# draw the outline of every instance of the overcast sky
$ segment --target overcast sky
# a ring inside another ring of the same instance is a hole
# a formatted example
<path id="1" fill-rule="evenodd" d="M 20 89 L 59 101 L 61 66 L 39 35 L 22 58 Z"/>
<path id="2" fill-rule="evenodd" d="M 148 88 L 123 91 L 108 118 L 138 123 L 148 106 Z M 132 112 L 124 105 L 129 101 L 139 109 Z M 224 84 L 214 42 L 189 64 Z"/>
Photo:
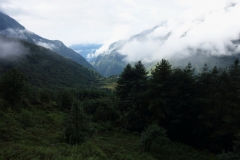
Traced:
<path id="1" fill-rule="evenodd" d="M 238 3 L 240 0 L 40 0 L 1 0 L 0 5 L 0 10 L 15 19 L 29 30 L 45 38 L 53 40 L 57 39 L 62 41 L 67 45 L 82 43 L 99 43 L 103 44 L 107 42 L 119 40 L 133 35 L 162 23 L 163 21 L 180 17 L 186 19 L 190 19 L 193 17 L 200 16 L 205 13 L 222 8 L 227 5 L 231 5 L 233 3 Z"/>

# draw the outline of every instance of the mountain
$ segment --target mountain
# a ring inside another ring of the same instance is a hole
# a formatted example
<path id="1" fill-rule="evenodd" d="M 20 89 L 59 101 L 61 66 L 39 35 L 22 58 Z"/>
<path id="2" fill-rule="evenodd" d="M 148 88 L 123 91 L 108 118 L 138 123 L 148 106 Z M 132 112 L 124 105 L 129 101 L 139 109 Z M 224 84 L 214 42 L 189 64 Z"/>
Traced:
<path id="1" fill-rule="evenodd" d="M 240 24 L 237 16 L 239 13 L 240 7 L 240 3 L 225 3 L 217 9 L 208 10 L 203 10 L 199 13 L 192 10 L 181 12 L 180 11 L 178 16 L 171 19 L 167 19 L 163 21 L 158 25 L 140 33 L 132 36 L 124 40 L 115 42 L 109 47 L 109 49 L 101 53 L 95 54 L 96 58 L 91 62 L 102 75 L 108 76 L 113 73 L 116 74 L 116 70 L 120 71 L 119 66 L 124 66 L 128 63 L 132 64 L 140 60 L 149 68 L 155 64 L 163 58 L 168 60 L 176 66 L 183 66 L 187 65 L 187 61 L 191 61 L 193 66 L 201 68 L 203 63 L 205 62 L 212 66 L 219 63 L 219 67 L 225 67 L 225 60 L 232 57 L 238 57 L 240 50 L 239 40 L 240 38 Z M 116 55 L 118 55 L 115 60 L 107 61 Z M 106 62 L 109 64 L 100 65 Z M 109 72 L 108 68 L 112 69 Z"/>
<path id="2" fill-rule="evenodd" d="M 113 52 L 110 54 L 102 54 L 100 55 L 95 59 L 91 62 L 93 66 L 97 69 L 98 72 L 104 76 L 119 75 L 117 74 L 121 73 L 126 64 L 123 60 L 125 56 L 120 54 L 117 52 Z"/>
<path id="3" fill-rule="evenodd" d="M 0 23 L 1 21 L 0 26 L 0 30 L 5 30 L 9 28 L 22 30 L 26 29 L 15 20 L 1 12 L 0 13 Z"/>
<path id="4" fill-rule="evenodd" d="M 92 60 L 92 54 L 95 54 L 96 50 L 100 48 L 103 45 L 99 44 L 74 44 L 76 45 L 72 45 L 68 47 L 72 49 L 76 52 L 80 54 L 82 55 L 80 56 L 83 56 L 88 62 Z"/>
<path id="5" fill-rule="evenodd" d="M 61 41 L 55 40 L 49 40 L 42 37 L 36 34 L 29 31 L 15 20 L 7 15 L 1 12 L 0 13 L 0 33 L 8 37 L 11 37 L 21 39 L 32 43 L 37 45 L 42 46 L 51 50 L 59 54 L 64 57 L 69 58 L 78 63 L 82 65 L 92 69 L 95 70 L 95 68 L 88 62 L 87 62 L 85 58 L 84 58 L 79 54 L 73 50 L 65 46 Z"/>
<path id="6" fill-rule="evenodd" d="M 8 70 L 13 68 L 16 69 L 25 75 L 26 75 L 30 83 L 38 87 L 73 87 L 88 86 L 97 82 L 102 76 L 95 71 L 91 69 L 79 64 L 75 62 L 70 59 L 65 58 L 54 52 L 50 50 L 45 48 L 26 41 L 21 40 L 7 37 L 0 34 L 0 75 Z"/>
<path id="7" fill-rule="evenodd" d="M 133 36 L 132 36 L 126 40 L 122 40 L 115 42 L 110 45 L 108 50 L 100 54 L 96 57 L 91 60 L 90 61 L 91 64 L 96 68 L 98 72 L 104 76 L 118 75 L 119 74 L 122 72 L 127 63 L 134 63 L 134 61 L 132 62 L 127 62 L 126 58 L 127 60 L 128 55 L 124 54 L 122 54 L 122 49 L 130 43 L 133 42 L 137 41 L 138 42 L 144 42 L 148 40 L 148 35 L 154 32 L 154 30 L 158 28 L 160 26 L 156 26 L 151 29 L 147 30 Z M 171 34 L 172 33 L 168 33 L 164 36 L 158 38 L 162 41 L 166 41 L 167 39 Z M 154 63 L 145 63 L 146 67 L 151 66 L 152 66 L 157 62 L 152 62 Z M 136 61 L 140 60 L 142 59 L 136 59 Z"/>
<path id="8" fill-rule="evenodd" d="M 163 58 L 169 60 L 175 67 L 182 66 L 186 66 L 190 61 L 192 64 L 195 68 L 199 72 L 206 62 L 210 68 L 216 65 L 223 68 L 232 64 L 233 59 L 239 58 L 240 50 L 240 42 L 239 38 L 233 38 L 225 39 L 221 37 L 216 39 L 213 34 L 212 37 L 206 33 L 206 39 L 201 36 L 202 32 L 198 33 L 193 33 L 189 30 L 181 30 L 177 28 L 167 28 L 168 24 L 162 24 L 145 31 L 131 37 L 126 40 L 118 41 L 111 44 L 108 50 L 100 54 L 90 62 L 97 69 L 99 73 L 105 76 L 109 76 L 119 74 L 122 72 L 127 63 L 133 64 L 138 61 L 141 60 L 149 71 L 159 61 Z M 204 21 L 196 21 L 191 29 L 194 30 L 194 27 L 198 29 L 199 26 L 203 25 Z M 227 34 L 222 36 L 227 38 Z M 237 37 L 237 33 L 235 37 Z"/>

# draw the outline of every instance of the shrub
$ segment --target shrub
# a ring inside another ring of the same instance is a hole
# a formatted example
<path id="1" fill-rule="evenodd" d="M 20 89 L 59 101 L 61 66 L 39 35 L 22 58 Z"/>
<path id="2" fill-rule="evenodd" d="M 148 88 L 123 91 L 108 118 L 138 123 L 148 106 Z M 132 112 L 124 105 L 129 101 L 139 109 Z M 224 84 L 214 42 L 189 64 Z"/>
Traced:
<path id="1" fill-rule="evenodd" d="M 158 145 L 161 145 L 167 141 L 168 139 L 166 135 L 166 130 L 162 128 L 155 124 L 151 124 L 153 125 L 149 125 L 145 131 L 141 134 L 141 138 L 139 143 L 139 147 L 143 149 L 145 151 L 150 151 L 151 145 L 154 143 Z"/>
<path id="2" fill-rule="evenodd" d="M 15 69 L 11 69 L 9 70 L 1 76 L 0 81 L 0 91 L 2 94 L 3 99 L 10 103 L 12 107 L 16 105 L 21 103 L 23 96 L 24 90 L 26 86 L 26 77 L 22 74 L 16 70 Z"/>
<path id="3" fill-rule="evenodd" d="M 79 144 L 84 142 L 87 136 L 91 135 L 91 129 L 89 123 L 89 119 L 85 113 L 84 112 L 81 106 L 78 102 L 74 102 L 71 109 L 70 114 L 66 117 L 65 121 L 64 138 L 66 142 L 73 145 L 74 144 Z"/>
<path id="4" fill-rule="evenodd" d="M 236 135 L 237 140 L 233 141 L 234 145 L 233 148 L 233 152 L 227 152 L 227 154 L 224 150 L 222 154 L 217 155 L 218 160 L 239 160 L 240 158 L 240 133 Z"/>
<path id="5" fill-rule="evenodd" d="M 34 126 L 33 119 L 32 121 L 33 116 L 32 113 L 26 110 L 22 109 L 21 114 L 19 114 L 19 120 L 23 126 L 25 128 L 29 127 L 33 127 Z"/>

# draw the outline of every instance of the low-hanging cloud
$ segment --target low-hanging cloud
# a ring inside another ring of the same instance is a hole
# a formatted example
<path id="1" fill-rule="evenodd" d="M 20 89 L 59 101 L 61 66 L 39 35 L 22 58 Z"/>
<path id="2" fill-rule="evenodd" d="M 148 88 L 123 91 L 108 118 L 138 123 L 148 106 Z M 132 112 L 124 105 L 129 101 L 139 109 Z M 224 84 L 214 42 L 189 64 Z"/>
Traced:
<path id="1" fill-rule="evenodd" d="M 40 41 L 36 42 L 34 42 L 38 45 L 44 47 L 48 49 L 53 50 L 57 48 L 54 44 L 42 42 Z"/>
<path id="2" fill-rule="evenodd" d="M 20 42 L 14 41 L 10 41 L 3 39 L 5 38 L 0 37 L 0 59 L 3 60 L 14 61 L 22 57 L 26 54 L 28 53 L 27 47 L 26 49 Z"/>
<path id="3" fill-rule="evenodd" d="M 9 35 L 7 36 L 10 37 L 22 39 L 26 40 L 29 38 L 26 36 L 26 32 L 30 32 L 25 29 L 17 29 L 7 28 L 6 30 L 2 30 L 1 33 L 5 35 Z"/>
<path id="4" fill-rule="evenodd" d="M 126 55 L 125 61 L 129 62 L 133 62 L 138 60 L 142 60 L 144 62 L 151 62 L 165 58 L 169 59 L 174 57 L 179 58 L 190 56 L 200 50 L 204 51 L 205 54 L 216 55 L 227 55 L 238 52 L 240 51 L 239 46 L 231 42 L 240 38 L 240 23 L 239 19 L 240 11 L 240 4 L 235 1 L 227 1 L 221 7 L 219 6 L 213 10 L 205 12 L 206 13 L 192 11 L 192 9 L 184 12 L 179 18 L 166 21 L 166 22 L 159 26 L 150 33 L 145 35 L 145 40 L 139 40 L 136 38 L 127 42 L 119 51 L 121 54 Z M 231 51 L 228 51 L 230 47 Z"/>

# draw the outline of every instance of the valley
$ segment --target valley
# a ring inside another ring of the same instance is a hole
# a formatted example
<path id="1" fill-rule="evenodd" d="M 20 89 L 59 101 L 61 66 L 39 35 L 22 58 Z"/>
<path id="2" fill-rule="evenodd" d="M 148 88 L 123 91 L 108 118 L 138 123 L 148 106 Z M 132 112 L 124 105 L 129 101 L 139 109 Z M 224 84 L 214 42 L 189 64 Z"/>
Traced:
<path id="1" fill-rule="evenodd" d="M 240 134 L 239 130 L 240 118 L 240 65 L 239 38 L 225 40 L 228 45 L 218 42 L 219 47 L 213 42 L 209 44 L 205 43 L 194 34 L 200 25 L 206 25 L 204 21 L 190 21 L 191 30 L 185 30 L 183 23 L 171 22 L 166 22 L 122 40 L 115 41 L 107 47 L 101 43 L 83 43 L 67 46 L 59 40 L 49 40 L 29 31 L 21 24 L 6 14 L 0 11 L 0 159 L 6 160 L 19 159 L 69 160 L 74 159 L 115 160 L 152 160 L 156 159 L 177 160 L 234 160 L 240 159 Z M 232 5 L 224 10 L 230 9 L 236 6 Z M 197 39 L 191 39 L 194 35 Z M 211 14 L 219 11 L 214 10 Z"/>

